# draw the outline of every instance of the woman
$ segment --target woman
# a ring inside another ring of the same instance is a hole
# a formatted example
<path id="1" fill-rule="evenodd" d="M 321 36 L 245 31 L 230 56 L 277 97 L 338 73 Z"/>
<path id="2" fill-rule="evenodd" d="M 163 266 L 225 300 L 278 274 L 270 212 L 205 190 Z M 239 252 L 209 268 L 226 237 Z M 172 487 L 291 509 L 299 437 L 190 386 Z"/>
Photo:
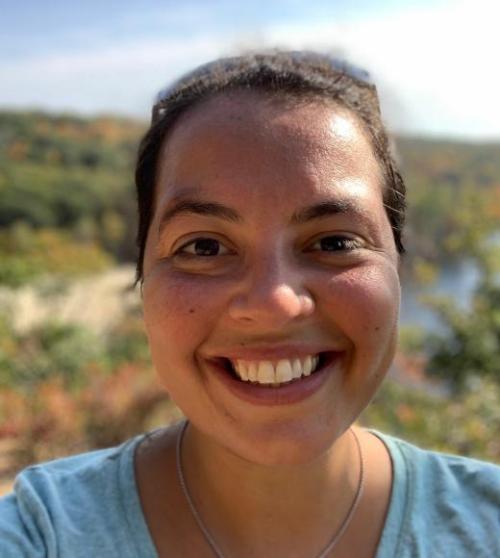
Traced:
<path id="1" fill-rule="evenodd" d="M 141 145 L 136 175 L 140 217 L 137 277 L 142 287 L 145 320 L 153 361 L 162 384 L 190 421 L 129 441 L 120 447 L 61 460 L 25 471 L 18 479 L 15 492 L 0 504 L 0 556 L 239 557 L 341 557 L 500 556 L 499 528 L 500 468 L 475 461 L 423 451 L 390 437 L 360 429 L 353 424 L 379 387 L 395 354 L 400 296 L 399 263 L 404 251 L 401 238 L 405 204 L 405 188 L 391 156 L 379 111 L 376 90 L 363 72 L 327 57 L 309 53 L 278 53 L 221 60 L 198 69 L 164 92 L 153 109 L 153 122 Z"/>

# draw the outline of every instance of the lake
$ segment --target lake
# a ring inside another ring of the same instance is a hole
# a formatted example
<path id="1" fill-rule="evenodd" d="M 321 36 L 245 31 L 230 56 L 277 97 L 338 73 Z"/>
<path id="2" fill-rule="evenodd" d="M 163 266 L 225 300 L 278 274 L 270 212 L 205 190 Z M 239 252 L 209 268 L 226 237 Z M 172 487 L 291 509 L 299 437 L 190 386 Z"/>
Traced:
<path id="1" fill-rule="evenodd" d="M 404 283 L 402 287 L 402 300 L 400 318 L 401 325 L 416 325 L 424 328 L 429 332 L 441 333 L 445 331 L 445 327 L 434 312 L 423 304 L 419 299 L 424 294 L 431 294 L 446 295 L 452 298 L 459 308 L 466 310 L 470 307 L 471 298 L 480 278 L 480 271 L 472 260 L 465 260 L 455 265 L 447 267 L 442 270 L 437 281 L 429 287 L 423 287 L 411 282 Z"/>

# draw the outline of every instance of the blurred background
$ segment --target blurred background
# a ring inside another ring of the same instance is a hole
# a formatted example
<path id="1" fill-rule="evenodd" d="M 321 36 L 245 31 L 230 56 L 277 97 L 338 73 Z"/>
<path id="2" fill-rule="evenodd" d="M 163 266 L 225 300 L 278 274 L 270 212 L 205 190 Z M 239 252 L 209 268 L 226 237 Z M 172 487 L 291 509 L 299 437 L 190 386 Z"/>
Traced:
<path id="1" fill-rule="evenodd" d="M 333 53 L 369 70 L 378 86 L 385 120 L 392 134 L 407 185 L 409 204 L 399 351 L 385 386 L 361 418 L 362 423 L 436 449 L 500 461 L 500 125 L 497 26 L 500 7 L 488 0 L 357 0 L 253 0 L 115 1 L 89 0 L 79 3 L 0 0 L 0 376 L 0 491 L 8 486 L 15 472 L 28 463 L 121 442 L 131 435 L 177 418 L 180 414 L 154 381 L 143 329 L 139 294 L 133 289 L 136 211 L 133 184 L 133 165 L 138 140 L 145 131 L 155 93 L 188 69 L 217 57 L 260 48 L 314 49 Z"/>

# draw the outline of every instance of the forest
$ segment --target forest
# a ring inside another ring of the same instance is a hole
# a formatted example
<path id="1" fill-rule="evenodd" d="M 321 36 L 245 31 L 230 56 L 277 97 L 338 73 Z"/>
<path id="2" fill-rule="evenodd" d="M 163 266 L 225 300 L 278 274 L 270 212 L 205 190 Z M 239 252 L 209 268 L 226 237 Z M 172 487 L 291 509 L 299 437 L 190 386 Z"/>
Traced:
<path id="1" fill-rule="evenodd" d="M 17 328 L 10 301 L 23 289 L 32 288 L 47 298 L 59 294 L 81 278 L 98 276 L 120 266 L 133 266 L 135 255 L 136 203 L 133 180 L 134 157 L 145 123 L 112 117 L 84 118 L 69 114 L 49 114 L 38 112 L 0 112 L 0 445 L 0 475 L 10 475 L 26 463 L 116 443 L 136 433 L 179 416 L 179 412 L 157 385 L 150 363 L 142 323 L 139 297 L 128 307 L 124 318 L 100 332 L 87 325 L 50 318 L 29 327 Z M 396 137 L 395 152 L 407 184 L 409 212 L 405 236 L 406 251 L 403 277 L 430 287 L 443 266 L 465 259 L 474 261 L 482 273 L 468 311 L 463 311 L 452 297 L 429 296 L 426 302 L 441 318 L 447 329 L 445 337 L 412 328 L 402 330 L 396 366 L 403 372 L 390 379 L 360 420 L 365 425 L 405 437 L 430 448 L 465 454 L 500 462 L 500 242 L 500 143 L 478 144 L 426 138 Z"/>

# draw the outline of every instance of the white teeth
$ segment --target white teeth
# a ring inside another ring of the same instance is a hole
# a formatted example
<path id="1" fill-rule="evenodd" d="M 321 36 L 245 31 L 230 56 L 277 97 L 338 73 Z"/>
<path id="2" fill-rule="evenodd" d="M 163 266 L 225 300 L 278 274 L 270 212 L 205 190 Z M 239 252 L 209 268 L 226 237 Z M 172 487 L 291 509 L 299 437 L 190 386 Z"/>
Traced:
<path id="1" fill-rule="evenodd" d="M 303 374 L 304 376 L 308 376 L 311 374 L 312 368 L 312 359 L 309 355 L 304 361 L 303 366 Z"/>
<path id="2" fill-rule="evenodd" d="M 262 384 L 275 383 L 275 374 L 274 367 L 270 361 L 261 361 L 258 366 L 257 381 Z"/>
<path id="3" fill-rule="evenodd" d="M 289 360 L 280 360 L 276 366 L 275 377 L 275 382 L 280 383 L 291 381 L 293 376 L 291 364 Z"/>
<path id="4" fill-rule="evenodd" d="M 247 365 L 243 362 L 241 361 L 237 361 L 237 369 L 241 379 L 245 381 L 248 381 L 249 377 Z"/>
<path id="5" fill-rule="evenodd" d="M 302 374 L 302 364 L 300 360 L 301 359 L 294 359 L 292 366 L 293 374 L 293 378 L 296 379 L 300 378 Z"/>
<path id="6" fill-rule="evenodd" d="M 268 385 L 278 385 L 289 382 L 304 376 L 309 376 L 317 367 L 319 360 L 318 354 L 314 356 L 310 355 L 301 359 L 297 358 L 293 359 L 282 359 L 277 362 L 265 361 L 246 361 L 238 360 L 233 363 L 233 367 L 237 373 L 241 380 Z"/>
<path id="7" fill-rule="evenodd" d="M 256 382 L 257 381 L 258 373 L 258 366 L 256 362 L 250 362 L 248 368 L 248 380 L 252 382 Z"/>

